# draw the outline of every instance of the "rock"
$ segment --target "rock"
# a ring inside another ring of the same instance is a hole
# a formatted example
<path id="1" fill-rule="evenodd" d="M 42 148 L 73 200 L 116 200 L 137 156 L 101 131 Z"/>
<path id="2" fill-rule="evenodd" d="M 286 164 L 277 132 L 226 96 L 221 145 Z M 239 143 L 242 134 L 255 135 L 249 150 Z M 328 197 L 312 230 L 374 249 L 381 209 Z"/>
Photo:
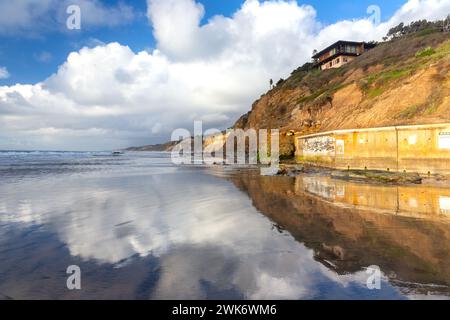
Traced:
<path id="1" fill-rule="evenodd" d="M 268 167 L 266 168 L 261 168 L 261 175 L 264 176 L 274 176 L 278 175 L 279 169 L 280 168 Z"/>
<path id="2" fill-rule="evenodd" d="M 360 181 L 376 182 L 381 183 L 404 184 L 410 183 L 417 184 L 422 184 L 422 179 L 418 173 L 402 173 L 382 171 L 353 170 L 348 170 L 346 171 L 334 171 L 331 173 L 331 177 L 336 179 L 340 179 Z"/>

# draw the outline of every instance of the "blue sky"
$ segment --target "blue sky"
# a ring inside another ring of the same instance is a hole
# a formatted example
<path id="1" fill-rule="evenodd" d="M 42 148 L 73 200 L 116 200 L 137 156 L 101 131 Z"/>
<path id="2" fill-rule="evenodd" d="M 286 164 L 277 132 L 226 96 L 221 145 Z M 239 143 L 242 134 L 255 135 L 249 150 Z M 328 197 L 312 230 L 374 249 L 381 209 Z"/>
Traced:
<path id="1" fill-rule="evenodd" d="M 83 28 L 82 31 L 62 32 L 56 30 L 39 36 L 7 35 L 0 35 L 0 66 L 6 67 L 10 74 L 9 78 L 0 80 L 0 85 L 11 85 L 17 83 L 34 83 L 42 80 L 54 73 L 65 60 L 70 52 L 75 51 L 86 45 L 90 46 L 94 45 L 96 40 L 106 43 L 116 41 L 124 45 L 128 45 L 132 50 L 136 52 L 155 47 L 155 41 L 152 35 L 152 29 L 146 17 L 147 4 L 145 0 L 125 1 L 121 0 L 134 8 L 137 15 L 132 22 L 116 27 L 105 27 Z M 309 0 L 305 1 L 298 1 L 299 4 L 310 4 L 316 9 L 318 20 L 325 24 L 331 24 L 344 19 L 354 19 L 367 16 L 366 8 L 375 2 L 371 0 L 363 0 L 359 1 L 347 0 L 340 1 L 320 0 Z M 215 15 L 231 16 L 242 4 L 244 0 L 199 0 L 205 8 L 204 22 Z M 382 20 L 388 19 L 405 1 L 400 0 L 376 1 L 382 10 Z M 118 1 L 114 0 L 105 0 L 101 2 L 108 6 L 117 5 Z"/>

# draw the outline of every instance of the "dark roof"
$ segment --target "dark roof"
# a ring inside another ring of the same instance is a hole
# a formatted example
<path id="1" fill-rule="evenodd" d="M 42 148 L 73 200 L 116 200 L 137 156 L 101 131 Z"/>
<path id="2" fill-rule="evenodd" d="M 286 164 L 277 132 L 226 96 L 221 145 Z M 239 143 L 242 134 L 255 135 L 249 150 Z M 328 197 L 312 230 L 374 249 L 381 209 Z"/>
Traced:
<path id="1" fill-rule="evenodd" d="M 339 46 L 340 45 L 360 45 L 364 43 L 365 45 L 365 42 L 360 42 L 348 41 L 340 40 L 331 45 L 317 53 L 311 58 L 316 59 L 318 58 L 335 47 Z"/>

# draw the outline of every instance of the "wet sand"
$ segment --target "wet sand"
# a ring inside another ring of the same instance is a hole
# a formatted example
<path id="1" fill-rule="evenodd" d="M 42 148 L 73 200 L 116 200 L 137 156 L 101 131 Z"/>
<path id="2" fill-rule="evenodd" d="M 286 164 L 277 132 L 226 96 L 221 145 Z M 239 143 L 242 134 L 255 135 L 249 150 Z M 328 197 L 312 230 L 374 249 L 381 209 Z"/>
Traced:
<path id="1" fill-rule="evenodd" d="M 448 298 L 450 294 L 450 223 L 450 189 L 419 186 L 386 186 L 356 183 L 307 174 L 291 177 L 262 177 L 257 168 L 211 167 L 175 167 L 166 154 L 144 153 L 131 153 L 120 157 L 85 155 L 39 155 L 18 160 L 0 156 L 0 262 L 0 299 L 7 299 L 272 299 L 373 299 Z M 69 291 L 66 286 L 66 267 L 75 264 L 82 269 L 82 290 Z M 368 266 L 378 265 L 382 271 L 381 290 L 368 290 L 366 283 Z"/>

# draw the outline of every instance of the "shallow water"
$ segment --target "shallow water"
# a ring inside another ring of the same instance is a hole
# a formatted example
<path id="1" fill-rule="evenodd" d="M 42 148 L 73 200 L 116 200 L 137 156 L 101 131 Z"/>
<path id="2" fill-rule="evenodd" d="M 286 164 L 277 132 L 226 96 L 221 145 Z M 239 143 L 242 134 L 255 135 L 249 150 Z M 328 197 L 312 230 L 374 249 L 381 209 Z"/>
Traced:
<path id="1" fill-rule="evenodd" d="M 357 299 L 447 298 L 450 294 L 450 227 L 448 209 L 449 189 L 414 187 L 394 187 L 354 184 L 319 176 L 281 177 L 262 177 L 256 169 L 235 169 L 227 167 L 174 167 L 167 154 L 149 153 L 130 153 L 116 158 L 104 153 L 0 152 L 0 299 L 65 299 Z M 70 264 L 81 267 L 81 290 L 68 290 L 66 269 Z M 368 290 L 366 268 L 377 265 L 382 271 L 381 290 Z"/>

